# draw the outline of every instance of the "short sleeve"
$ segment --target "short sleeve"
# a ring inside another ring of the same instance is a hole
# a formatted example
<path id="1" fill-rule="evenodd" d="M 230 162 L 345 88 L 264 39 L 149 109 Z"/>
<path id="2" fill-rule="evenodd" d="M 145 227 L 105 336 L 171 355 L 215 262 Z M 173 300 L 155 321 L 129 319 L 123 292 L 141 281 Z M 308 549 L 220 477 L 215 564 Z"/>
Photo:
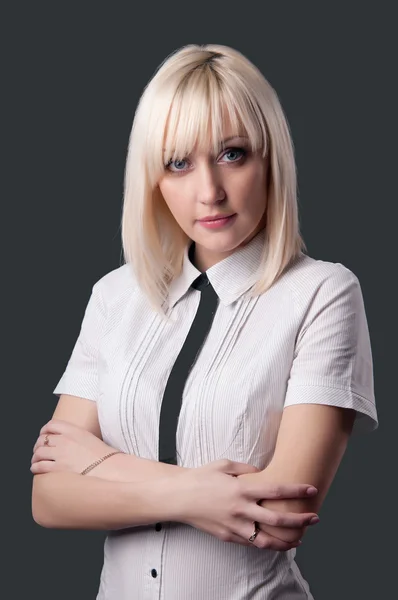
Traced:
<path id="1" fill-rule="evenodd" d="M 106 319 L 106 312 L 99 286 L 99 281 L 93 286 L 89 300 L 85 310 L 79 334 L 65 370 L 53 393 L 57 395 L 65 394 L 72 395 L 92 400 L 97 402 L 99 393 L 98 386 L 98 356 L 99 346 L 103 331 Z"/>
<path id="2" fill-rule="evenodd" d="M 320 284 L 305 313 L 297 339 L 285 400 L 285 406 L 306 403 L 322 404 L 350 408 L 357 411 L 353 432 L 357 431 L 371 431 L 379 427 L 375 402 L 371 343 L 361 288 L 357 277 L 348 269 L 339 263 L 335 263 L 333 272 Z"/>

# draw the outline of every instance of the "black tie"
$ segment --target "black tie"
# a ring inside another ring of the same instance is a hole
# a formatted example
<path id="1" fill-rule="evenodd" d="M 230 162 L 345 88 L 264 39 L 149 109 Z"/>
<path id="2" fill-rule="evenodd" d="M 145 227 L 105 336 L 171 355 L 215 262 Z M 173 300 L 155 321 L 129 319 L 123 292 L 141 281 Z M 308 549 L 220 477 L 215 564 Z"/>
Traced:
<path id="1" fill-rule="evenodd" d="M 176 438 L 177 424 L 182 402 L 183 392 L 187 378 L 203 345 L 212 324 L 218 305 L 219 299 L 206 274 L 202 273 L 193 283 L 193 287 L 201 292 L 200 302 L 194 319 L 182 348 L 175 362 L 168 379 L 164 393 L 161 407 L 159 425 L 159 461 L 177 465 Z"/>

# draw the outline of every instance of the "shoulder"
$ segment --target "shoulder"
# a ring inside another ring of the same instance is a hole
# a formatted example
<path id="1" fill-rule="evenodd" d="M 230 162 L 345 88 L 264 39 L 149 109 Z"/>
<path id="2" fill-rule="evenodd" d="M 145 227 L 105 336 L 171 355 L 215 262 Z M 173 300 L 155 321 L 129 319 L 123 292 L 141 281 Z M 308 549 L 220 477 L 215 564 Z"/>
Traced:
<path id="1" fill-rule="evenodd" d="M 115 305 L 128 299 L 137 291 L 137 284 L 131 264 L 127 263 L 106 273 L 97 280 L 93 286 L 93 293 L 99 296 L 105 308 L 108 309 Z"/>
<path id="2" fill-rule="evenodd" d="M 306 306 L 313 301 L 315 297 L 321 297 L 325 298 L 335 296 L 342 293 L 360 289 L 360 283 L 355 273 L 342 263 L 323 260 L 312 257 L 306 254 L 300 254 L 285 272 L 282 277 L 283 284 L 288 288 L 296 305 L 303 307 Z"/>

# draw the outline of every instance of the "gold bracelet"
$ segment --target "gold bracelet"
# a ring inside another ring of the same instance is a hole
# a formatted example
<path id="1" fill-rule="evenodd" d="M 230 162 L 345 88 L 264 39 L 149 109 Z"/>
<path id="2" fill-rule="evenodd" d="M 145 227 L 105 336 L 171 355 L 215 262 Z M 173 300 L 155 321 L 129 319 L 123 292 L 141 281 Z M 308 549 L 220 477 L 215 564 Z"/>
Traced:
<path id="1" fill-rule="evenodd" d="M 114 451 L 110 453 L 97 460 L 84 469 L 84 470 L 79 474 L 84 475 L 108 458 L 116 454 L 123 453 L 122 451 Z"/>

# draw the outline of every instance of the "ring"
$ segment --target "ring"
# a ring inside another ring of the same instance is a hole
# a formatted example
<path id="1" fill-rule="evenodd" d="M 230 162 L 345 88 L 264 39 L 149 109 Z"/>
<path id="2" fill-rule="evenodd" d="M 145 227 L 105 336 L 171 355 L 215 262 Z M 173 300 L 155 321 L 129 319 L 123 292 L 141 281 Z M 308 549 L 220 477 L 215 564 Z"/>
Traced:
<path id="1" fill-rule="evenodd" d="M 45 446 L 49 446 L 49 437 L 47 433 L 45 436 L 44 444 Z"/>
<path id="2" fill-rule="evenodd" d="M 260 530 L 259 527 L 258 523 L 255 521 L 253 521 L 254 526 L 255 526 L 254 530 L 252 534 L 248 539 L 249 542 L 253 543 L 255 540 Z"/>

